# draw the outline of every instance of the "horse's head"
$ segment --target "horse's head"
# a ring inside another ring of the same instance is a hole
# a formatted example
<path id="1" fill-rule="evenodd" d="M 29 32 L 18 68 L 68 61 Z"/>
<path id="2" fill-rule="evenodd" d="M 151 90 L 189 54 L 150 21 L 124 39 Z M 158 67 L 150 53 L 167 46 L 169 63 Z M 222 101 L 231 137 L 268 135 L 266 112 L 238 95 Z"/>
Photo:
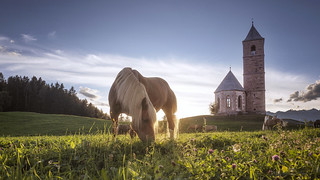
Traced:
<path id="1" fill-rule="evenodd" d="M 144 97 L 141 103 L 141 115 L 140 119 L 134 119 L 140 122 L 137 123 L 139 125 L 133 127 L 136 132 L 141 140 L 145 142 L 148 141 L 154 141 L 155 139 L 155 132 L 154 127 L 156 120 L 156 112 L 151 102 L 151 101 Z"/>

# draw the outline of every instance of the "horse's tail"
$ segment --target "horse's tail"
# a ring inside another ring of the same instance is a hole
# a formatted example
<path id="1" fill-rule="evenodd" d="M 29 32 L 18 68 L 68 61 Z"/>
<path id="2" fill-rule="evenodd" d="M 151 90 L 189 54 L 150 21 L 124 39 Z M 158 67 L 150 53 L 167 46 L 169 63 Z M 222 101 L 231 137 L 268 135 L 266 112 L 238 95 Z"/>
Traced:
<path id="1" fill-rule="evenodd" d="M 172 113 L 174 114 L 177 110 L 177 100 L 175 95 L 173 91 L 170 89 L 171 93 L 170 91 L 170 98 L 172 102 Z"/>

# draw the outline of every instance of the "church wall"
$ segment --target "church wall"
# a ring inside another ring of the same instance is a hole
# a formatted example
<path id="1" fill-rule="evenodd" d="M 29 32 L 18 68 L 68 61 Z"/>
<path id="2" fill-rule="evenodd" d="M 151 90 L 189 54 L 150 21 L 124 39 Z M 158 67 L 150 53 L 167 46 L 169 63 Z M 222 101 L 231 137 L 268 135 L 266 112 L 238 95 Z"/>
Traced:
<path id="1" fill-rule="evenodd" d="M 215 93 L 215 95 L 216 103 L 220 102 L 219 106 L 218 111 L 217 113 L 221 115 L 224 114 L 236 114 L 240 112 L 245 112 L 246 108 L 246 103 L 245 92 L 241 91 L 221 91 L 217 93 Z M 241 96 L 241 105 L 239 109 L 238 105 L 238 97 Z M 230 107 L 227 106 L 227 97 L 231 98 L 230 99 Z"/>

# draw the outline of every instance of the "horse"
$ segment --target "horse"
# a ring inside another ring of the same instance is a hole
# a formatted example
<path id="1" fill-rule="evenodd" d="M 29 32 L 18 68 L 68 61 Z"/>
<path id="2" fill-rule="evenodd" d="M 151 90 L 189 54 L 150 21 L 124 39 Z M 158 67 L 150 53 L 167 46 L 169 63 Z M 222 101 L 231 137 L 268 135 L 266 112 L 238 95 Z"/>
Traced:
<path id="1" fill-rule="evenodd" d="M 110 112 L 110 116 L 113 122 L 113 128 L 116 128 L 118 124 L 118 116 L 122 113 L 132 116 L 132 129 L 137 133 L 139 138 L 143 141 L 155 140 L 156 113 L 161 109 L 163 110 L 167 118 L 169 126 L 170 137 L 174 139 L 176 116 L 174 115 L 177 110 L 177 101 L 174 93 L 166 81 L 158 77 L 144 77 L 136 70 L 126 67 L 119 72 L 110 89 L 108 98 L 109 100 Z"/>
<path id="2" fill-rule="evenodd" d="M 314 128 L 320 128 L 320 120 L 315 120 L 317 121 L 314 121 L 313 126 L 314 124 Z"/>
<path id="3" fill-rule="evenodd" d="M 188 129 L 187 127 L 188 132 L 199 132 L 203 130 L 203 126 L 201 125 L 196 124 L 193 124 L 189 125 Z"/>
<path id="4" fill-rule="evenodd" d="M 288 123 L 289 122 L 284 121 L 281 119 L 280 119 L 275 116 L 274 115 L 271 119 L 271 116 L 265 116 L 265 118 L 262 128 L 262 130 L 272 130 L 272 128 L 278 124 L 282 127 L 286 127 Z"/>
<path id="5" fill-rule="evenodd" d="M 217 131 L 217 126 L 215 125 L 206 125 L 204 129 L 205 129 L 206 132 L 214 131 L 213 132 Z"/>

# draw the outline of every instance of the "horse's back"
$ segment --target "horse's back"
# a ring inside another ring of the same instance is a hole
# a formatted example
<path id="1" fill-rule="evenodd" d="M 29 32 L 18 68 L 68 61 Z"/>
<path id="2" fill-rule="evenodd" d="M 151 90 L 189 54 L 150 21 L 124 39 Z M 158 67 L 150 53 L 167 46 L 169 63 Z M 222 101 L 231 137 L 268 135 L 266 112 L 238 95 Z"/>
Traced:
<path id="1" fill-rule="evenodd" d="M 176 112 L 177 108 L 177 106 L 176 97 L 174 93 L 167 82 L 163 79 L 158 77 L 144 77 L 144 80 L 140 81 L 144 84 L 149 97 L 153 105 L 157 111 L 164 108 L 170 109 L 173 111 L 171 112 Z"/>

